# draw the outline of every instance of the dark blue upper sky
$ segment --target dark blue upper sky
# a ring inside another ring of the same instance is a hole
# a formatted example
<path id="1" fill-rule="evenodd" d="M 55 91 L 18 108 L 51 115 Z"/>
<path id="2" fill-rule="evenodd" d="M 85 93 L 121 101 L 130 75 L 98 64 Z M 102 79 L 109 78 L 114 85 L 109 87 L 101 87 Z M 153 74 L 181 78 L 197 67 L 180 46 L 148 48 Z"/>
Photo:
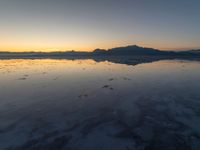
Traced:
<path id="1" fill-rule="evenodd" d="M 53 50 L 64 50 L 68 49 L 87 50 L 91 50 L 98 47 L 101 48 L 107 48 L 124 45 L 137 44 L 139 45 L 163 49 L 175 49 L 200 48 L 200 0 L 97 0 L 15 0 L 0 0 L 0 41 L 1 39 L 0 50 L 22 51 L 31 50 L 44 50 L 48 51 Z"/>

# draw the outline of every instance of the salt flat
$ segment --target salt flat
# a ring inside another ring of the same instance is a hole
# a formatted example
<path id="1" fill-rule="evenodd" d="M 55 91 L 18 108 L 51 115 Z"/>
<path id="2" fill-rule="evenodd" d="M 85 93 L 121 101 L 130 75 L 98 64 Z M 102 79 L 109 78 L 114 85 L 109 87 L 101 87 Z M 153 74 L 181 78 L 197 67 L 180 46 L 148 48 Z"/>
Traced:
<path id="1" fill-rule="evenodd" d="M 146 63 L 135 65 L 117 64 L 107 61 L 97 62 L 91 59 L 79 60 L 51 59 L 12 59 L 8 60 L 0 60 L 0 146 L 2 150 L 49 150 L 53 149 L 62 150 L 108 150 L 112 149 L 121 150 L 144 150 L 148 149 L 159 150 L 173 150 L 177 149 L 186 150 L 191 149 L 198 150 L 200 145 L 200 68 L 200 62 L 196 61 L 172 60 L 165 60 Z"/>

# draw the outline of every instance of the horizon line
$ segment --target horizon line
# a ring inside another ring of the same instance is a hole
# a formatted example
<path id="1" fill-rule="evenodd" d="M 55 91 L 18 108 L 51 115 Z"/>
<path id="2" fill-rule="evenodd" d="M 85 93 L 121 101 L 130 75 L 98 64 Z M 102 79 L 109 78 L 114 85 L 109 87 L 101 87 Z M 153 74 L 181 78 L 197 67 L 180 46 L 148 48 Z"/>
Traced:
<path id="1" fill-rule="evenodd" d="M 69 50 L 58 50 L 52 51 L 38 50 L 22 51 L 4 50 L 0 50 L 0 53 L 47 53 L 62 52 L 84 52 L 88 53 L 92 52 L 97 49 L 99 49 L 107 51 L 114 48 L 119 48 L 124 47 L 135 46 L 143 48 L 149 48 L 162 51 L 180 51 L 195 50 L 200 50 L 200 46 L 199 48 L 195 47 L 197 48 L 180 48 L 176 49 L 170 48 L 163 49 L 150 47 L 147 47 L 134 44 L 134 45 L 119 46 L 106 49 L 102 48 L 96 48 L 92 50 L 89 51 L 85 50 L 77 50 L 73 49 Z"/>

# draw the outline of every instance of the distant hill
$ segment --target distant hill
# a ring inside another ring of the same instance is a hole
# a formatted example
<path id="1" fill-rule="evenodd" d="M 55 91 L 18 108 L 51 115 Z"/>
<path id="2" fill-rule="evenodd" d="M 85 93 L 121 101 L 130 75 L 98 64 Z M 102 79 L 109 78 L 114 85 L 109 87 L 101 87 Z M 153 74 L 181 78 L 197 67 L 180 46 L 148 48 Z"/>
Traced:
<path id="1" fill-rule="evenodd" d="M 132 45 L 130 46 L 122 47 L 118 47 L 106 50 L 101 49 L 97 49 L 93 51 L 93 54 L 104 55 L 176 55 L 176 53 L 171 51 L 162 51 L 157 49 L 141 47 L 136 45 Z"/>
<path id="2" fill-rule="evenodd" d="M 132 46 L 121 47 L 113 48 L 108 50 L 108 53 L 111 54 L 117 55 L 126 54 L 131 55 L 129 54 L 142 55 L 151 55 L 164 53 L 162 51 L 151 48 L 147 48 L 136 46 L 138 45 L 134 45 Z"/>

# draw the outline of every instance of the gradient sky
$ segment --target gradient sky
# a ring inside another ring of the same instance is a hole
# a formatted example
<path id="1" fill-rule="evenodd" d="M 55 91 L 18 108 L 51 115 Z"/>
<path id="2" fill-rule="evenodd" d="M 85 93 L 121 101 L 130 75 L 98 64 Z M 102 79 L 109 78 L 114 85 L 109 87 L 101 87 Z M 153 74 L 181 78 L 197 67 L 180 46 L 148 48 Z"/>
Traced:
<path id="1" fill-rule="evenodd" d="M 0 51 L 48 51 L 69 50 L 73 49 L 78 50 L 85 50 L 89 51 L 98 48 L 109 48 L 119 46 L 132 45 L 136 44 L 141 46 L 158 48 L 161 49 L 179 49 L 200 48 L 200 0 L 0 0 Z"/>

